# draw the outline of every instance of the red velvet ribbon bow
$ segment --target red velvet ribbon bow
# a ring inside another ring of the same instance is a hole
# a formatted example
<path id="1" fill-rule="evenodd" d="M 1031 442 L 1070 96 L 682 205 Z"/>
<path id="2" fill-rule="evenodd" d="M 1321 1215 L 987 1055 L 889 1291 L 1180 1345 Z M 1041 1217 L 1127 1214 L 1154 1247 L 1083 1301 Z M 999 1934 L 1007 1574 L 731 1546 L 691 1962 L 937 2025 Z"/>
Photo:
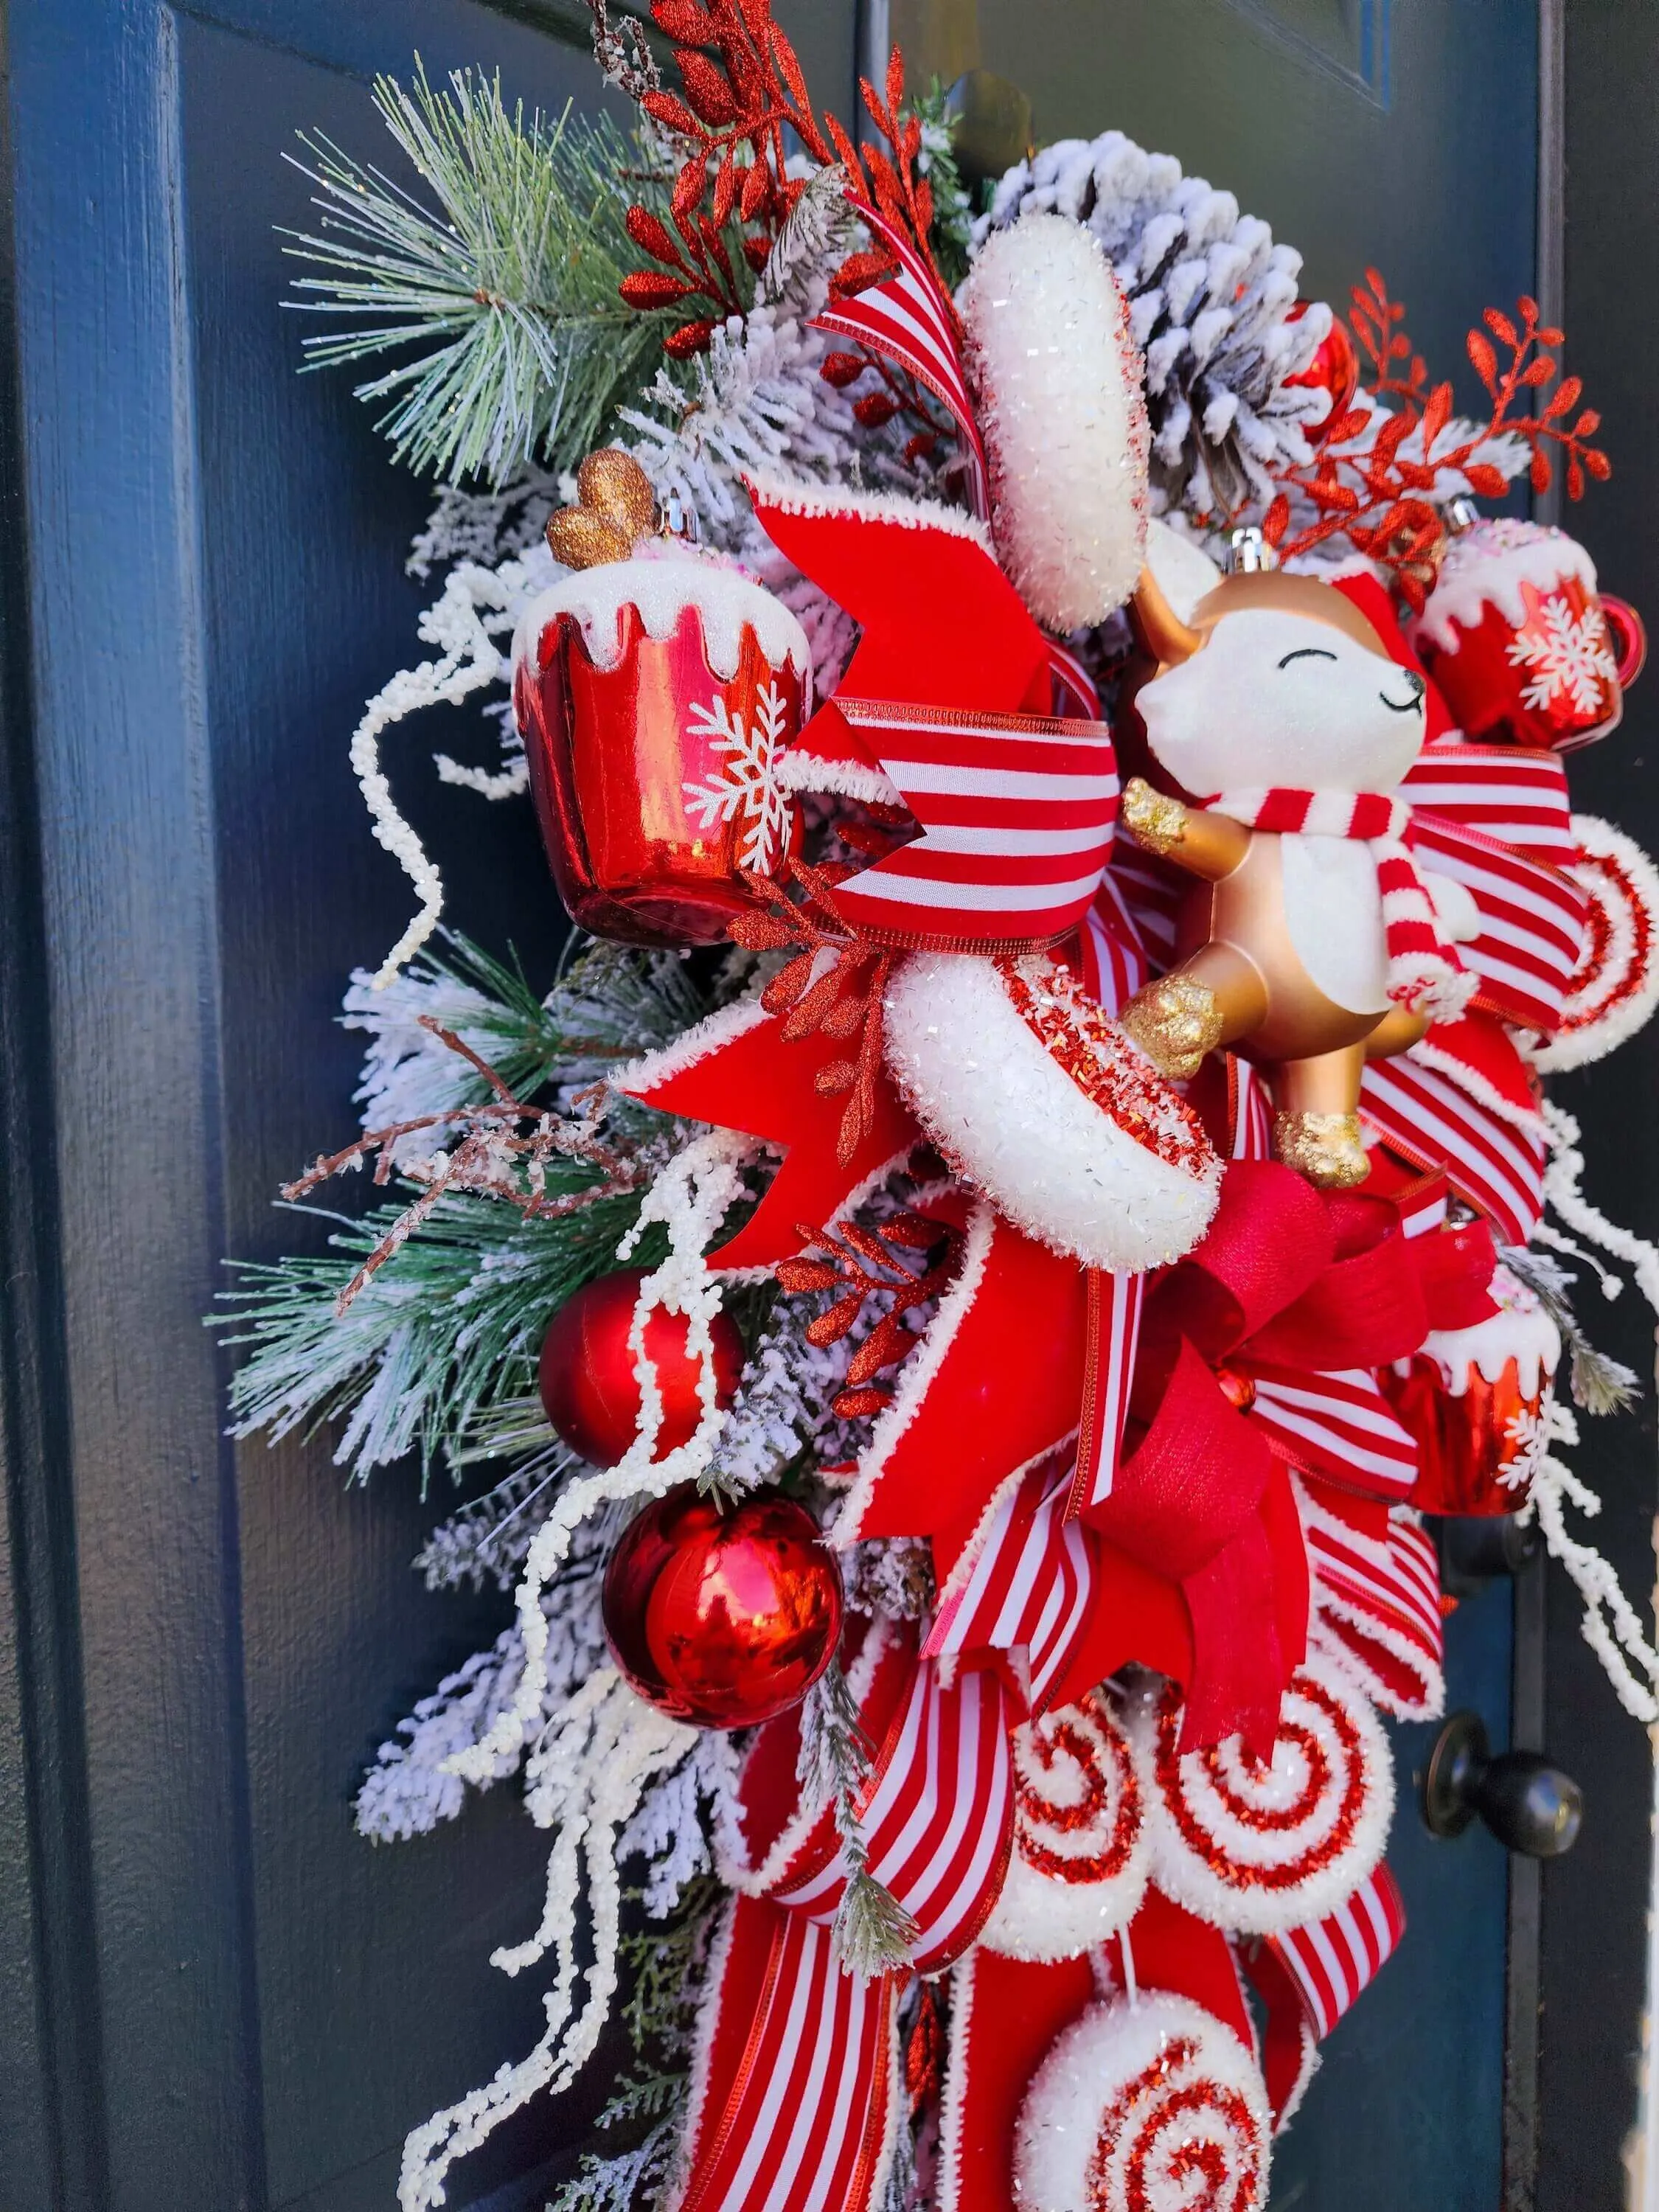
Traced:
<path id="1" fill-rule="evenodd" d="M 1281 1694 L 1305 1644 L 1307 1579 L 1285 1462 L 1292 1454 L 1251 1414 L 1258 1377 L 1272 1370 L 1300 1370 L 1310 1383 L 1338 1370 L 1371 1370 L 1417 1351 L 1431 1328 L 1492 1310 L 1485 1291 L 1496 1257 L 1485 1224 L 1408 1239 L 1392 1203 L 1358 1195 L 1321 1194 L 1285 1166 L 1242 1160 L 1228 1166 L 1216 1218 L 1204 1243 L 1158 1283 L 1147 1299 L 1122 1460 L 1113 1490 L 1085 1516 L 1107 1540 L 1142 1565 L 1179 1581 L 1193 1621 L 1194 1666 L 1187 1687 L 1183 1746 L 1210 1741 L 1236 1728 L 1257 1749 L 1272 1747 Z"/>

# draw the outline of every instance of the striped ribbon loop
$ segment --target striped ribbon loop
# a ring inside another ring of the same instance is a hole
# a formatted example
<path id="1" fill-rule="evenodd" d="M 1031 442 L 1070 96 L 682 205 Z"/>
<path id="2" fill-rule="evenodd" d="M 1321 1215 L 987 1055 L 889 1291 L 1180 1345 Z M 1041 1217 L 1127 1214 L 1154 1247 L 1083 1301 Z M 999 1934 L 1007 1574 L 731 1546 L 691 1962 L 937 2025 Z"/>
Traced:
<path id="1" fill-rule="evenodd" d="M 1426 1170 L 1443 1168 L 1454 1191 L 1490 1218 L 1503 1242 L 1521 1245 L 1528 1242 L 1542 1215 L 1546 1151 L 1542 1139 L 1501 1118 L 1446 1076 L 1409 1054 L 1368 1064 L 1361 1084 L 1360 1113 L 1392 1151 Z"/>
<path id="2" fill-rule="evenodd" d="M 1396 1950 L 1406 1927 L 1405 1905 L 1395 1878 L 1385 1864 L 1379 1866 L 1346 1903 L 1324 1918 L 1266 1939 L 1289 1975 L 1305 2007 L 1316 2038 L 1327 2037 Z"/>
<path id="3" fill-rule="evenodd" d="M 965 1951 L 992 1910 L 1006 1873 L 1012 1832 L 1013 1788 L 1007 1691 L 997 1674 L 965 1668 L 949 1680 L 939 1662 L 922 1660 L 884 1742 L 858 1820 L 868 1870 L 910 1915 L 918 1929 L 910 1962 L 917 1972 L 935 1972 Z M 826 1927 L 834 1921 L 846 1892 L 848 1871 L 840 1844 L 815 1867 L 789 1878 L 772 1893 L 777 1903 Z"/>
<path id="4" fill-rule="evenodd" d="M 1310 1567 L 1316 1640 L 1335 1645 L 1346 1663 L 1357 1670 L 1371 1700 L 1400 1719 L 1434 1718 L 1444 1708 L 1443 1633 L 1438 1563 L 1433 1539 L 1417 1515 L 1403 1506 L 1384 1512 L 1319 1484 L 1305 1484 L 1299 1498 Z"/>
<path id="5" fill-rule="evenodd" d="M 1244 1954 L 1245 1968 L 1264 2003 L 1267 2021 L 1261 2056 L 1277 2134 L 1292 2120 L 1318 2063 L 1318 2047 L 1391 1956 L 1405 1932 L 1405 1911 L 1397 1885 L 1386 1866 L 1379 1866 L 1342 1905 L 1321 1919 L 1264 1939 Z"/>
<path id="6" fill-rule="evenodd" d="M 892 362 L 915 378 L 945 405 L 955 421 L 967 469 L 972 510 L 983 520 L 989 516 L 988 473 L 984 449 L 963 373 L 954 310 L 933 274 L 904 234 L 876 210 L 859 204 L 860 220 L 879 237 L 898 262 L 897 273 L 846 299 L 833 302 L 812 319 L 814 326 L 842 336 Z"/>
<path id="7" fill-rule="evenodd" d="M 1018 714 L 981 713 L 842 696 L 836 707 L 873 753 L 923 828 L 923 835 L 839 886 L 835 899 L 846 918 L 867 933 L 909 945 L 934 942 L 986 951 L 1047 944 L 1077 926 L 1089 909 L 1100 884 L 1116 817 L 1119 786 L 1110 731 L 1105 724 Z"/>
<path id="8" fill-rule="evenodd" d="M 1121 1449 L 1130 1386 L 1139 1344 L 1146 1284 L 1146 1276 L 1091 1270 L 1088 1278 L 1087 1357 L 1076 1470 L 1071 1486 L 1068 1514 L 1077 1517 L 1100 1504 L 1110 1495 Z"/>
<path id="9" fill-rule="evenodd" d="M 898 2111 L 898 2058 L 893 1977 L 853 1977 L 839 1968 L 828 1929 L 762 1899 L 736 1898 L 715 1954 L 698 2033 L 685 2145 L 685 2179 L 670 2202 L 675 2212 L 866 2212 L 885 2177 Z"/>
<path id="10" fill-rule="evenodd" d="M 1571 981 L 1579 960 L 1589 911 L 1588 900 L 1579 885 L 1554 866 L 1514 851 L 1486 834 L 1420 810 L 1413 814 L 1411 844 L 1424 867 L 1462 884 L 1474 898 L 1482 925 L 1479 937 L 1458 944 L 1458 957 L 1478 979 L 1476 1001 L 1523 1028 L 1550 1031 L 1559 1026 Z"/>
<path id="11" fill-rule="evenodd" d="M 1556 753 L 1441 741 L 1424 750 L 1399 787 L 1412 806 L 1483 835 L 1534 859 L 1563 868 L 1572 860 L 1575 848 L 1565 765 Z"/>
<path id="12" fill-rule="evenodd" d="M 1103 874 L 1092 902 L 1084 916 L 1080 930 L 1081 978 L 1085 990 L 1109 1017 L 1115 1017 L 1133 994 L 1151 978 L 1152 969 L 1123 891 L 1109 869 Z"/>
<path id="13" fill-rule="evenodd" d="M 977 1545 L 961 1561 L 924 1650 L 929 1657 L 957 1658 L 976 1650 L 1007 1653 L 1026 1677 L 1026 1710 L 1033 1715 L 1044 1709 L 1088 1627 L 1097 1590 L 1096 1539 L 1066 1516 L 1072 1475 L 1069 1462 L 1052 1459 L 1028 1472 L 1000 1499 Z"/>
<path id="14" fill-rule="evenodd" d="M 1419 1472 L 1417 1444 L 1383 1398 L 1374 1374 L 1363 1368 L 1322 1373 L 1251 1362 L 1250 1371 L 1256 1392 L 1250 1415 L 1279 1455 L 1340 1482 L 1385 1498 L 1403 1499 L 1409 1495 Z"/>

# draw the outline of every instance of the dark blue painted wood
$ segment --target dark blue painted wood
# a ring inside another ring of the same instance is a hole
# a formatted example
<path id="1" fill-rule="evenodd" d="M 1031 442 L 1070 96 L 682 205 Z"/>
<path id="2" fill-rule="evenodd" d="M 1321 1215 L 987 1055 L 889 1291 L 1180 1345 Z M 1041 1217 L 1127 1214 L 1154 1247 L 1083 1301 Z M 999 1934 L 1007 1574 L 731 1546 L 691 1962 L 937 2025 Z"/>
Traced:
<path id="1" fill-rule="evenodd" d="M 1544 1875 L 1539 2212 L 1619 2212 L 1629 2202 L 1624 2145 L 1636 2124 L 1642 2068 L 1654 2066 L 1645 1969 L 1652 1842 L 1653 1769 L 1644 1733 L 1611 1711 L 1595 1660 L 1582 1640 L 1575 1597 L 1558 1581 L 1551 1586 L 1548 1626 L 1548 1739 L 1586 1786 L 1587 1820 L 1580 1847 Z M 1605 586 L 1659 617 L 1659 445 L 1654 435 L 1651 321 L 1659 290 L 1659 147 L 1647 122 L 1659 97 L 1659 13 L 1642 0 L 1603 0 L 1566 11 L 1566 324 L 1570 362 L 1602 414 L 1613 478 L 1562 518 L 1591 545 Z M 1650 1238 L 1659 1237 L 1659 1149 L 1655 1143 L 1654 1098 L 1659 1096 L 1659 1036 L 1651 1027 L 1609 1061 L 1562 1083 L 1561 1097 L 1585 1126 L 1588 1192 L 1620 1219 Z M 1607 1504 L 1594 1534 L 1638 1606 L 1653 1587 L 1656 1498 L 1656 1397 L 1648 1388 L 1637 1415 L 1590 1429 L 1583 1458 Z M 1650 852 L 1659 849 L 1659 682 L 1652 667 L 1632 692 L 1623 728 L 1579 759 L 1573 784 L 1577 804 L 1621 823 Z M 1591 1297 L 1596 1334 L 1648 1382 L 1654 1370 L 1652 1316 L 1631 1289 L 1611 1308 Z"/>
<path id="2" fill-rule="evenodd" d="M 74 1960 L 91 2013 L 78 2045 L 41 2051 L 46 2087 L 6 2083 L 4 2203 L 123 2208 L 386 2205 L 405 2129 L 535 2038 L 537 1996 L 490 1971 L 488 1951 L 534 1916 L 543 1846 L 505 1792 L 459 1830 L 401 1852 L 373 1852 L 349 1832 L 349 1793 L 380 1735 L 490 1626 L 489 1608 L 425 1596 L 406 1564 L 435 1512 L 394 1478 L 377 1499 L 344 1495 L 325 1448 L 231 1450 L 222 1437 L 223 1368 L 199 1324 L 226 1249 L 265 1253 L 293 1240 L 268 1194 L 325 1133 L 346 1126 L 354 1050 L 330 1025 L 343 972 L 399 926 L 405 891 L 364 833 L 343 750 L 362 696 L 413 653 L 420 590 L 398 574 L 398 549 L 422 509 L 340 380 L 295 378 L 298 326 L 276 307 L 286 276 L 270 224 L 304 219 L 305 186 L 278 159 L 301 124 L 374 145 L 362 80 L 373 69 L 499 62 L 513 90 L 554 106 L 597 82 L 580 51 L 464 0 L 167 8 L 39 2 L 11 9 L 19 321 L 31 593 L 40 871 L 52 1054 L 36 1102 L 56 1124 L 65 1449 L 23 1472 L 27 1493 L 52 1480 L 71 1506 L 85 1744 L 83 1778 L 37 1771 L 37 1805 L 83 1837 L 88 1875 Z M 480 815 L 472 853 L 456 856 L 459 918 L 543 964 L 561 925 L 522 811 Z M 460 2187 L 487 2188 L 581 2129 L 581 2110 L 537 2125 Z M 410 740 L 402 765 L 421 811 L 431 808 L 429 745 L 482 737 L 471 725 Z M 22 1589 L 45 1596 L 64 1545 L 37 1529 L 20 1543 Z M 60 2185 L 29 2181 L 30 2130 L 73 2138 Z M 48 1864 L 44 1889 L 75 1896 Z"/>

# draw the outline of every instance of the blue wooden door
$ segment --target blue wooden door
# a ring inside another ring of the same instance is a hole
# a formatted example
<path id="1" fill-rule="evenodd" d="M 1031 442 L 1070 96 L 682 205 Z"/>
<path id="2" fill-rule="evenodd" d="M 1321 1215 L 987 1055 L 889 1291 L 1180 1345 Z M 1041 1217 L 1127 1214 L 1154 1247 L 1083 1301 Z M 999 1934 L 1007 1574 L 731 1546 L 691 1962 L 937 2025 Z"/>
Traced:
<path id="1" fill-rule="evenodd" d="M 0 589 L 0 708 L 4 714 L 0 1214 L 9 1291 L 0 1321 L 9 1576 L 0 1631 L 0 2212 L 356 2212 L 390 2206 L 405 2130 L 535 2039 L 538 2000 L 489 1968 L 489 1949 L 536 1917 L 544 1845 L 505 1791 L 416 1845 L 373 1851 L 351 1832 L 349 1802 L 366 1759 L 409 1702 L 491 1630 L 489 1608 L 425 1595 L 406 1565 L 447 1500 L 422 1504 L 414 1478 L 348 1495 L 323 1443 L 233 1447 L 222 1437 L 224 1370 L 200 1326 L 225 1252 L 270 1255 L 295 1242 L 269 1195 L 349 1114 L 356 1050 L 331 1024 L 344 971 L 401 925 L 405 889 L 362 820 L 344 749 L 362 698 L 411 655 L 421 592 L 398 563 L 424 507 L 338 379 L 301 378 L 275 223 L 305 221 L 306 185 L 280 159 L 301 125 L 367 149 L 373 71 L 484 62 L 530 103 L 595 97 L 582 9 L 567 0 L 9 0 L 8 354 L 0 363 L 0 476 L 12 528 Z M 1369 260 L 1384 267 L 1432 359 L 1455 360 L 1470 311 L 1531 284 L 1538 42 L 1533 0 L 893 0 L 916 76 L 980 64 L 1026 88 L 1042 137 L 1120 126 L 1227 186 L 1307 253 L 1309 290 L 1337 300 Z M 1417 1826 L 1409 1784 L 1421 1737 L 1404 1731 L 1395 1859 L 1413 1922 L 1407 1949 L 1338 2036 L 1279 2162 L 1275 2207 L 1492 2212 L 1502 2191 L 1507 1869 L 1484 1834 L 1437 1846 Z M 456 918 L 486 943 L 517 942 L 534 973 L 562 928 L 526 810 L 481 810 L 475 849 L 450 860 Z M 582 2094 L 503 2134 L 457 2179 L 451 2200 L 533 2205 L 582 2136 L 594 2100 Z M 1510 1594 L 1490 1589 L 1451 1623 L 1451 1695 L 1507 1729 Z M 802 0 L 784 13 L 825 100 L 849 107 L 856 39 L 878 35 L 885 6 Z M 405 741 L 398 784 L 417 826 L 433 811 L 432 727 Z"/>

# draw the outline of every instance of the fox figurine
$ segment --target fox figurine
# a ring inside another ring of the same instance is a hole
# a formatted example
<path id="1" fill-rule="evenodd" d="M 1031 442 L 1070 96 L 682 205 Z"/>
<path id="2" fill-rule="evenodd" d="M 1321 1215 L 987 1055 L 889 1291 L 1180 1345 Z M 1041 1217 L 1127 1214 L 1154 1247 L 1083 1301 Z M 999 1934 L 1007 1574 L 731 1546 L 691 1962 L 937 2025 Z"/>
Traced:
<path id="1" fill-rule="evenodd" d="M 1449 947 L 1480 927 L 1464 887 L 1418 869 L 1403 839 L 1409 811 L 1393 796 L 1425 742 L 1425 679 L 1395 659 L 1358 605 L 1329 582 L 1265 567 L 1224 576 L 1208 562 L 1212 587 L 1194 594 L 1196 549 L 1178 541 L 1170 549 L 1193 604 L 1183 619 L 1148 566 L 1133 609 L 1153 672 L 1133 699 L 1152 764 L 1194 804 L 1138 776 L 1126 785 L 1121 822 L 1132 838 L 1196 879 L 1179 918 L 1176 967 L 1136 994 L 1120 1016 L 1121 1026 L 1161 1073 L 1176 1079 L 1194 1074 L 1206 1053 L 1224 1046 L 1266 1067 L 1274 1101 L 1277 1155 L 1322 1188 L 1352 1186 L 1369 1171 L 1357 1106 L 1365 1059 L 1407 1048 L 1437 1016 L 1457 1012 L 1471 984 Z"/>

